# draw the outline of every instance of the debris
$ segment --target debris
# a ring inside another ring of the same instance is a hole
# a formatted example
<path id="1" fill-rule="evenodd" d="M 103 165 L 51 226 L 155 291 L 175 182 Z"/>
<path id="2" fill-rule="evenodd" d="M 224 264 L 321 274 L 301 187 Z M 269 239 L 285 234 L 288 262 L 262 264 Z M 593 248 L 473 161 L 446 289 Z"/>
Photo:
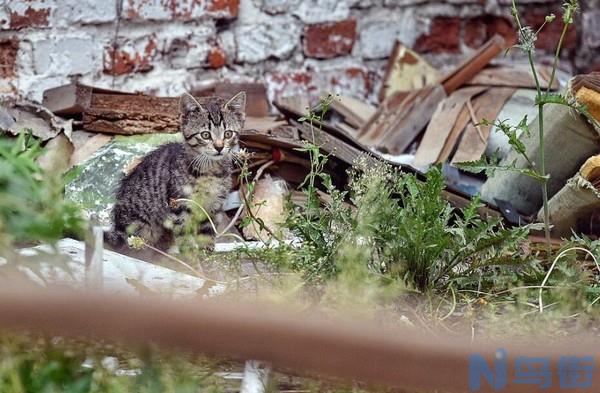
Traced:
<path id="1" fill-rule="evenodd" d="M 396 41 L 391 55 L 388 61 L 379 96 L 379 100 L 383 101 L 396 92 L 408 92 L 424 88 L 426 86 L 434 84 L 440 79 L 440 73 L 415 52 L 408 48 L 399 41 Z"/>
<path id="2" fill-rule="evenodd" d="M 288 192 L 285 181 L 278 179 L 274 179 L 268 174 L 263 177 L 255 184 L 253 193 L 251 211 L 251 216 L 261 221 L 268 230 L 264 229 L 253 223 L 244 227 L 242 231 L 246 239 L 265 240 L 270 238 L 270 232 L 275 233 L 279 232 L 285 216 L 285 197 Z"/>
<path id="3" fill-rule="evenodd" d="M 464 109 L 467 102 L 474 96 L 481 93 L 487 89 L 486 87 L 468 87 L 458 90 L 445 99 L 439 104 L 428 125 L 423 138 L 415 155 L 415 165 L 421 166 L 439 162 L 440 154 L 448 137 L 451 132 L 460 112 Z"/>
<path id="4" fill-rule="evenodd" d="M 469 124 L 463 134 L 461 141 L 453 158 L 452 163 L 478 160 L 485 151 L 490 133 L 491 126 L 477 125 L 484 119 L 491 121 L 496 119 L 500 111 L 506 102 L 514 93 L 516 89 L 509 87 L 501 87 L 488 90 L 475 99 L 471 110 L 469 110 L 470 118 L 472 124 Z M 469 100 L 467 100 L 467 110 L 471 105 Z"/>
<path id="5" fill-rule="evenodd" d="M 332 100 L 331 108 L 342 116 L 345 122 L 353 129 L 350 133 L 355 133 L 356 129 L 362 127 L 375 112 L 377 109 L 369 104 L 348 96 L 340 96 L 339 99 Z M 335 126 L 339 126 L 339 124 Z"/>
<path id="6" fill-rule="evenodd" d="M 567 181 L 565 186 L 561 189 L 549 200 L 548 204 L 550 212 L 550 217 L 553 224 L 552 232 L 554 236 L 567 237 L 571 235 L 572 231 L 577 229 L 579 221 L 590 219 L 593 212 L 600 210 L 600 154 L 588 159 L 580 169 L 576 175 Z M 543 208 L 537 215 L 538 220 L 543 220 Z"/>
<path id="7" fill-rule="evenodd" d="M 395 155 L 403 153 L 411 144 L 428 122 L 440 101 L 444 99 L 446 95 L 441 85 L 427 87 L 407 94 L 400 92 L 395 93 L 384 101 L 373 116 L 358 132 L 358 140 L 365 145 L 374 146 L 381 151 Z"/>
<path id="8" fill-rule="evenodd" d="M 198 296 L 199 291 L 207 292 L 204 288 L 207 284 L 204 279 L 196 277 L 143 261 L 108 250 L 104 250 L 102 259 L 103 265 L 102 274 L 103 290 L 109 293 L 120 294 L 136 294 L 142 291 L 157 293 L 170 294 L 174 296 L 192 298 Z M 78 288 L 85 284 L 85 243 L 67 238 L 57 242 L 56 248 L 64 259 L 64 263 L 53 263 L 49 261 L 49 256 L 53 250 L 50 246 L 44 245 L 18 250 L 22 256 L 38 256 L 42 258 L 34 267 L 20 266 L 18 267 L 35 282 L 43 286 L 49 282 L 53 285 L 62 285 L 74 288 Z M 221 283 L 209 287 L 209 294 L 214 295 L 224 292 L 225 288 Z"/>
<path id="9" fill-rule="evenodd" d="M 90 106 L 83 112 L 83 130 L 115 134 L 123 134 L 128 135 L 144 133 L 168 132 L 174 133 L 179 131 L 179 98 L 162 98 L 145 95 L 136 95 L 132 96 L 116 94 L 93 94 Z"/>
<path id="10" fill-rule="evenodd" d="M 549 105 L 544 107 L 546 157 L 552 157 L 546 163 L 546 171 L 551 174 L 548 184 L 548 197 L 555 195 L 578 170 L 585 160 L 598 152 L 599 144 L 598 133 L 588 122 L 584 117 L 578 114 L 572 109 L 563 105 Z M 481 193 L 484 200 L 491 201 L 498 199 L 511 201 L 517 210 L 524 214 L 535 214 L 542 205 L 542 199 L 541 190 L 537 181 L 533 178 L 510 171 L 499 171 L 483 185 Z M 530 124 L 531 137 L 522 139 L 529 156 L 535 159 L 539 156 L 539 132 L 537 119 L 531 119 Z M 522 156 L 512 149 L 500 165 L 514 162 L 518 168 L 524 168 L 529 165 Z"/>
<path id="11" fill-rule="evenodd" d="M 489 63 L 504 47 L 504 39 L 496 35 L 471 56 L 439 81 L 439 84 L 408 93 L 396 92 L 384 100 L 378 110 L 364 126 L 359 131 L 359 141 L 367 145 L 375 146 L 382 151 L 394 154 L 401 154 L 407 149 L 427 124 L 441 101 L 448 95 L 452 93 L 469 80 Z"/>
<path id="12" fill-rule="evenodd" d="M 45 145 L 44 152 L 38 159 L 37 162 L 41 169 L 48 173 L 65 174 L 70 167 L 70 160 L 74 149 L 73 145 L 65 135 L 63 132 L 52 139 Z"/>
<path id="13" fill-rule="evenodd" d="M 15 135 L 25 131 L 31 130 L 32 134 L 44 141 L 46 141 L 55 137 L 62 131 L 69 139 L 72 131 L 72 120 L 64 120 L 57 117 L 47 109 L 34 103 L 24 102 L 6 103 L 6 107 L 0 108 L 0 130 Z"/>
<path id="14" fill-rule="evenodd" d="M 59 116 L 69 116 L 80 115 L 91 106 L 92 96 L 95 93 L 130 95 L 135 94 L 88 86 L 80 84 L 74 83 L 46 90 L 43 95 L 42 105 L 50 111 Z"/>
<path id="15" fill-rule="evenodd" d="M 504 65 L 498 66 L 489 66 L 480 71 L 470 80 L 465 85 L 479 85 L 504 87 L 527 88 L 536 89 L 535 81 L 532 75 L 530 66 L 527 64 L 517 64 L 508 66 Z M 547 89 L 549 82 L 548 77 L 549 71 L 544 72 L 540 72 L 538 76 L 541 88 Z M 559 88 L 558 80 L 554 79 L 551 91 Z M 537 66 L 538 70 L 544 70 L 544 66 Z"/>

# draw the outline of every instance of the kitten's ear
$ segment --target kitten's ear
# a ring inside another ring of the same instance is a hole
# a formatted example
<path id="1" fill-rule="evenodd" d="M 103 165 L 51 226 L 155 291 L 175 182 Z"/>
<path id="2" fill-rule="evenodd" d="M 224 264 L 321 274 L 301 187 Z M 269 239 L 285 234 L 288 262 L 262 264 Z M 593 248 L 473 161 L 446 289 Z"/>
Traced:
<path id="1" fill-rule="evenodd" d="M 245 113 L 246 101 L 246 91 L 241 91 L 231 98 L 224 106 L 226 108 L 231 111 L 236 112 L 242 115 L 246 114 Z"/>
<path id="2" fill-rule="evenodd" d="M 202 108 L 194 97 L 190 94 L 186 92 L 181 96 L 179 105 L 181 114 L 183 114 L 184 115 L 196 110 L 201 110 Z"/>

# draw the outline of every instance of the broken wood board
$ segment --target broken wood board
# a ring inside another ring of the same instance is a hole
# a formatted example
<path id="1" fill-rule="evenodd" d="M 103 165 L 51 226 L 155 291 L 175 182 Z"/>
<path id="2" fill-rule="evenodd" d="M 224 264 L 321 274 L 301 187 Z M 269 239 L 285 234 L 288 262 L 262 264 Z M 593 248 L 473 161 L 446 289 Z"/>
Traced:
<path id="1" fill-rule="evenodd" d="M 467 125 L 455 154 L 451 163 L 474 161 L 479 159 L 485 151 L 490 132 L 492 126 L 478 125 L 482 120 L 494 121 L 506 102 L 514 93 L 517 89 L 508 87 L 499 87 L 490 89 L 476 98 L 473 104 L 473 113 L 469 110 L 472 124 Z M 468 101 L 466 105 L 471 105 Z"/>
<path id="2" fill-rule="evenodd" d="M 283 115 L 296 121 L 301 117 L 307 115 L 311 109 L 311 106 L 308 97 L 305 95 L 298 95 L 294 96 L 280 97 L 274 100 L 273 104 Z"/>
<path id="3" fill-rule="evenodd" d="M 476 51 L 457 66 L 454 70 L 443 77 L 440 82 L 443 86 L 447 94 L 450 94 L 475 76 L 485 67 L 489 64 L 489 62 L 505 49 L 506 43 L 503 37 L 496 34 Z"/>
<path id="4" fill-rule="evenodd" d="M 470 116 L 469 111 L 465 105 L 458 115 L 455 122 L 444 143 L 444 145 L 438 157 L 438 162 L 443 162 L 447 161 L 453 152 L 455 147 L 461 136 L 466 126 L 470 120 Z"/>
<path id="5" fill-rule="evenodd" d="M 92 94 L 96 93 L 107 94 L 115 94 L 132 95 L 135 93 L 129 93 L 89 86 L 76 83 L 55 87 L 44 91 L 42 105 L 55 114 L 61 116 L 70 116 L 81 115 L 90 106 L 92 98 Z"/>
<path id="6" fill-rule="evenodd" d="M 179 98 L 162 98 L 144 95 L 137 95 L 133 96 L 109 94 L 93 94 L 90 106 L 83 114 L 83 130 L 126 135 L 160 132 L 174 133 L 179 131 Z"/>
<path id="7" fill-rule="evenodd" d="M 428 85 L 434 84 L 440 79 L 440 73 L 415 52 L 408 48 L 397 40 L 395 43 L 384 74 L 383 81 L 379 96 L 380 103 L 394 93 L 400 91 L 408 92 L 421 89 Z"/>
<path id="8" fill-rule="evenodd" d="M 310 105 L 306 96 L 293 96 L 291 97 L 283 97 L 274 101 L 273 104 L 290 122 L 297 123 L 299 118 L 306 116 L 309 110 L 315 112 L 321 111 L 319 107 L 310 109 Z M 313 120 L 312 123 L 315 130 L 322 130 L 343 140 L 355 146 L 359 147 L 359 143 L 354 136 L 356 133 L 349 133 L 344 130 L 333 125 L 326 121 L 320 122 L 317 120 Z"/>
<path id="9" fill-rule="evenodd" d="M 396 93 L 382 104 L 375 114 L 363 128 L 358 132 L 358 141 L 364 145 L 377 147 L 380 151 L 395 155 L 400 154 L 410 145 L 429 120 L 437 105 L 445 96 L 443 88 L 438 85 L 429 87 L 410 93 L 406 96 L 402 93 Z"/>
<path id="10" fill-rule="evenodd" d="M 420 143 L 416 153 L 414 163 L 418 166 L 423 166 L 438 162 L 439 156 L 450 133 L 461 111 L 470 99 L 486 90 L 486 87 L 468 87 L 457 90 L 439 104 L 428 125 L 423 138 Z"/>
<path id="11" fill-rule="evenodd" d="M 331 109 L 335 111 L 341 115 L 346 123 L 355 128 L 361 128 L 375 112 L 376 108 L 369 104 L 349 96 L 340 96 L 339 99 L 334 99 L 331 104 Z"/>
<path id="12" fill-rule="evenodd" d="M 324 151 L 331 154 L 349 165 L 353 165 L 356 159 L 362 155 L 367 151 L 364 147 L 360 149 L 324 131 L 312 130 L 309 124 L 292 122 L 292 124 L 298 127 L 300 138 L 310 142 L 320 147 Z"/>
<path id="13" fill-rule="evenodd" d="M 448 95 L 456 90 L 483 68 L 504 48 L 504 39 L 496 35 L 451 72 L 441 79 L 439 84 L 426 87 L 420 90 L 412 92 L 401 100 L 399 95 L 403 92 L 397 92 L 386 98 L 378 110 L 369 121 L 359 132 L 359 141 L 367 145 L 376 146 L 383 151 L 392 154 L 402 154 L 423 129 L 432 116 L 439 103 Z"/>
<path id="14" fill-rule="evenodd" d="M 276 128 L 287 124 L 287 121 L 279 120 L 275 117 L 259 117 L 247 116 L 245 120 L 244 129 L 249 130 L 254 130 L 260 132 L 267 132 Z"/>
<path id="15" fill-rule="evenodd" d="M 504 65 L 500 66 L 489 66 L 480 71 L 470 80 L 465 85 L 475 85 L 512 87 L 536 89 L 535 80 L 531 72 L 529 65 L 515 65 L 507 66 Z M 538 75 L 541 89 L 547 89 L 549 84 L 547 73 L 542 72 Z M 555 90 L 559 88 L 559 82 L 555 79 L 552 85 L 552 89 Z M 537 66 L 542 70 L 543 66 Z"/>

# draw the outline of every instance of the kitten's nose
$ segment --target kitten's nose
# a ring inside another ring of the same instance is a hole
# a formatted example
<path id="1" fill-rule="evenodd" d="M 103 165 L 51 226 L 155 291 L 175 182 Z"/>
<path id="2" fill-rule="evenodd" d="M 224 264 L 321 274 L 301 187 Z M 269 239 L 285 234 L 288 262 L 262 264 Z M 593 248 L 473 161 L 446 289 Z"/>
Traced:
<path id="1" fill-rule="evenodd" d="M 223 151 L 224 146 L 222 145 L 215 144 L 214 146 L 215 150 L 219 153 L 221 153 L 222 149 Z"/>

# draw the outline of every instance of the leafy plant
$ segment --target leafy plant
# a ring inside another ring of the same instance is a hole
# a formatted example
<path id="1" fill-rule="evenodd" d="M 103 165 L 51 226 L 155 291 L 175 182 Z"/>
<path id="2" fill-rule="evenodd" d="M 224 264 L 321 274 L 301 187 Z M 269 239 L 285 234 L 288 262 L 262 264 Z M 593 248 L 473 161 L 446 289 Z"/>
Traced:
<path id="1" fill-rule="evenodd" d="M 40 141 L 31 136 L 30 132 L 22 132 L 15 140 L 0 135 L 0 245 L 6 246 L 12 242 L 33 241 L 53 242 L 68 234 L 80 234 L 83 228 L 83 220 L 80 213 L 80 209 L 74 204 L 63 199 L 64 184 L 59 175 L 43 172 L 35 161 L 43 151 Z"/>
<path id="2" fill-rule="evenodd" d="M 546 239 L 548 255 L 551 255 L 550 226 L 547 185 L 550 174 L 546 173 L 546 162 L 544 140 L 544 120 L 543 109 L 546 104 L 552 104 L 565 105 L 582 113 L 586 113 L 586 108 L 563 95 L 549 92 L 555 80 L 556 73 L 564 40 L 570 26 L 574 21 L 574 15 L 578 9 L 579 5 L 577 0 L 568 0 L 563 5 L 563 28 L 555 51 L 551 73 L 546 91 L 542 90 L 534 60 L 535 42 L 540 32 L 546 25 L 555 22 L 555 14 L 548 15 L 540 28 L 536 31 L 530 27 L 522 24 L 520 15 L 515 0 L 512 0 L 511 11 L 518 29 L 518 36 L 519 40 L 515 47 L 521 50 L 526 54 L 536 86 L 536 95 L 535 104 L 538 108 L 539 150 L 539 157 L 537 166 L 527 153 L 524 144 L 519 140 L 518 131 L 522 131 L 524 136 L 529 137 L 530 133 L 525 116 L 516 127 L 511 127 L 504 121 L 491 122 L 484 119 L 483 124 L 494 125 L 509 138 L 509 143 L 516 152 L 524 157 L 528 164 L 529 168 L 517 168 L 514 162 L 500 166 L 497 156 L 492 156 L 489 160 L 484 157 L 477 161 L 458 164 L 461 169 L 476 173 L 485 171 L 490 175 L 496 170 L 505 170 L 516 171 L 522 174 L 533 178 L 541 184 L 544 216 L 544 230 Z"/>
<path id="3" fill-rule="evenodd" d="M 336 277 L 352 264 L 363 266 L 366 274 L 400 282 L 420 291 L 440 291 L 462 277 L 478 275 L 482 268 L 493 266 L 519 265 L 527 262 L 519 249 L 519 242 L 525 238 L 531 227 L 506 229 L 498 218 L 481 218 L 477 211 L 481 204 L 477 197 L 466 208 L 458 210 L 451 207 L 442 197 L 444 178 L 439 168 L 435 167 L 428 172 L 424 182 L 412 174 L 404 174 L 391 166 L 366 155 L 356 162 L 350 173 L 351 182 L 348 191 L 337 190 L 324 170 L 327 159 L 315 144 L 309 143 L 302 150 L 309 153 L 312 162 L 311 170 L 303 184 L 307 202 L 306 206 L 292 206 L 287 224 L 290 231 L 300 238 L 302 246 L 294 251 L 293 268 L 303 272 L 307 280 L 322 281 Z M 321 203 L 316 185 L 318 179 L 329 197 L 325 203 Z M 323 115 L 310 114 L 302 120 L 320 124 Z M 331 95 L 321 100 L 321 108 L 329 108 Z"/>

